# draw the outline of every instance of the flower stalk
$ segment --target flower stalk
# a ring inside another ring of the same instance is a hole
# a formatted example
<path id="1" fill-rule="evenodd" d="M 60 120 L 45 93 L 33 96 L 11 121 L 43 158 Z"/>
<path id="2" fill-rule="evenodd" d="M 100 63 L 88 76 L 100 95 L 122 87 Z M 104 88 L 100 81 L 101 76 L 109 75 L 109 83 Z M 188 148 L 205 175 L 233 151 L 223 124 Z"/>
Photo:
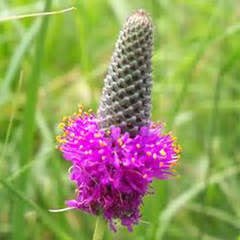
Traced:
<path id="1" fill-rule="evenodd" d="M 97 216 L 95 228 L 93 236 L 93 239 L 91 240 L 102 240 L 103 238 L 105 228 L 106 224 L 105 220 L 101 217 L 103 216 Z"/>

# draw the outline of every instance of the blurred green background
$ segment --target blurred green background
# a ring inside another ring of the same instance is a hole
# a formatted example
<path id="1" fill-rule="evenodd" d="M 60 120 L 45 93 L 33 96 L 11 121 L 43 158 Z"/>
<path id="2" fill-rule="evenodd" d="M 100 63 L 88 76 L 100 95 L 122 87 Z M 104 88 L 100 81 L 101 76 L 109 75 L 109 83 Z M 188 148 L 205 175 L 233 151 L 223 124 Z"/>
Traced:
<path id="1" fill-rule="evenodd" d="M 0 0 L 0 17 L 19 15 L 42 11 L 52 11 L 75 6 L 77 10 L 47 17 L 37 17 L 13 21 L 0 21 L 0 207 L 0 240 L 32 239 L 36 240 L 71 239 L 86 240 L 91 239 L 96 218 L 79 211 L 70 211 L 62 213 L 49 213 L 48 209 L 64 208 L 64 200 L 74 198 L 74 184 L 68 180 L 69 163 L 65 162 L 55 147 L 55 137 L 58 133 L 57 125 L 63 116 L 72 114 L 80 102 L 88 108 L 92 108 L 96 111 L 105 73 L 120 29 L 126 17 L 140 7 L 146 10 L 152 15 L 154 24 L 153 91 L 153 119 L 167 121 L 167 130 L 172 129 L 183 148 L 182 158 L 178 170 L 181 177 L 167 181 L 153 183 L 155 194 L 146 196 L 142 210 L 142 221 L 131 234 L 121 227 L 116 234 L 106 230 L 104 239 L 128 240 L 132 239 L 141 240 L 196 240 L 240 240 L 240 114 L 240 4 L 238 0 L 67 0 Z"/>

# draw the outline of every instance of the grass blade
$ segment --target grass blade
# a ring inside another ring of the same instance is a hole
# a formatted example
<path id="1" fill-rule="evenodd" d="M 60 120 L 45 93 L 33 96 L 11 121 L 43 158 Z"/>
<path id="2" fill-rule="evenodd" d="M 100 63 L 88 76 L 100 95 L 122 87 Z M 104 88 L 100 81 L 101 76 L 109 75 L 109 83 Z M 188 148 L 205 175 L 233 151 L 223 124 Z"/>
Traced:
<path id="1" fill-rule="evenodd" d="M 18 20 L 26 18 L 37 17 L 47 16 L 51 15 L 55 15 L 65 13 L 73 10 L 77 10 L 76 9 L 75 7 L 72 7 L 64 9 L 61 10 L 45 12 L 35 13 L 20 15 L 16 16 L 12 16 L 4 17 L 0 18 L 0 23 L 2 22 L 14 20 Z"/>
<path id="2" fill-rule="evenodd" d="M 187 207 L 187 209 L 188 209 L 195 212 L 199 213 L 203 213 L 205 214 L 213 217 L 217 219 L 215 220 L 219 220 L 227 223 L 231 225 L 239 230 L 240 230 L 240 224 L 239 219 L 238 219 L 235 217 L 222 210 L 216 208 L 205 206 L 203 206 L 199 204 L 192 204 Z"/>
<path id="3" fill-rule="evenodd" d="M 3 161 L 5 157 L 6 149 L 7 151 L 7 146 L 10 136 L 13 124 L 13 121 L 15 116 L 17 104 L 16 101 L 13 101 L 12 106 L 12 111 L 9 122 L 6 135 L 4 142 L 4 144 L 0 155 L 0 159 Z M 21 72 L 20 75 L 18 84 L 16 94 L 19 94 L 22 83 L 23 77 L 23 72 Z"/>
<path id="4" fill-rule="evenodd" d="M 70 240 L 71 238 L 58 226 L 56 222 L 52 220 L 48 213 L 38 206 L 37 204 L 30 200 L 17 190 L 15 189 L 16 188 L 6 181 L 2 179 L 0 179 L 1 184 L 5 186 L 8 190 L 22 202 L 35 210 L 40 216 L 44 224 L 52 230 L 56 235 L 59 239 L 66 240 Z M 23 229 L 20 230 L 23 231 Z"/>
<path id="5" fill-rule="evenodd" d="M 39 31 L 41 24 L 41 23 L 38 18 L 32 25 L 28 32 L 25 34 L 19 45 L 15 51 L 10 61 L 10 63 L 7 71 L 3 80 L 3 83 L 0 89 L 0 106 L 6 101 L 9 93 L 10 87 L 16 76 L 19 70 L 23 58 L 29 49 L 30 49 L 32 42 L 36 35 Z"/>
<path id="6" fill-rule="evenodd" d="M 26 164 L 30 159 L 32 153 L 34 132 L 35 128 L 35 117 L 37 101 L 38 91 L 40 83 L 40 76 L 42 65 L 43 54 L 44 48 L 44 42 L 46 37 L 46 33 L 48 24 L 48 18 L 44 18 L 41 25 L 38 37 L 36 44 L 36 49 L 35 56 L 32 73 L 32 76 L 28 83 L 27 96 L 24 115 L 23 126 L 23 133 L 22 137 L 23 141 L 21 142 L 20 163 L 21 166 Z M 12 240 L 25 240 L 24 231 L 24 208 L 25 206 L 23 202 L 15 201 L 13 209 L 13 228 Z M 27 172 L 24 172 L 15 187 L 19 189 L 22 193 L 25 189 L 27 184 Z M 52 1 L 46 0 L 45 11 L 49 10 Z"/>

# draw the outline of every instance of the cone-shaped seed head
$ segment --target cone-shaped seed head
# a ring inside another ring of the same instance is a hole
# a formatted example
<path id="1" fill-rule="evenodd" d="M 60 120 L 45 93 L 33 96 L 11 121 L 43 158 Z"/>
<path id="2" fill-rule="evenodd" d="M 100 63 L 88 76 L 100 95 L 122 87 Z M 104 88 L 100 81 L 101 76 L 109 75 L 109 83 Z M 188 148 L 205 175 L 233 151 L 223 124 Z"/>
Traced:
<path id="1" fill-rule="evenodd" d="M 128 18 L 118 38 L 108 71 L 104 81 L 104 86 L 99 108 L 98 113 L 98 117 L 100 125 L 103 129 L 109 129 L 112 125 L 121 127 L 122 133 L 129 132 L 132 137 L 136 135 L 141 127 L 148 125 L 151 112 L 151 106 L 152 68 L 151 64 L 152 50 L 152 23 L 150 18 L 143 10 L 139 10 Z"/>

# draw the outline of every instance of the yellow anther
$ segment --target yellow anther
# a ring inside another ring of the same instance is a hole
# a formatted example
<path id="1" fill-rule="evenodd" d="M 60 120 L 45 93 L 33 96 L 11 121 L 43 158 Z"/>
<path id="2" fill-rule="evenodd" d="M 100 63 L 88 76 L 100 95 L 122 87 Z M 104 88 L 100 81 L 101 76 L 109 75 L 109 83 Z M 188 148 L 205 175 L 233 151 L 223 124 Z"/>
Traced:
<path id="1" fill-rule="evenodd" d="M 153 159 L 156 160 L 157 158 L 157 154 L 155 152 L 153 155 Z"/>
<path id="2" fill-rule="evenodd" d="M 66 117 L 66 116 L 62 118 L 62 121 L 65 122 L 70 118 L 68 117 Z"/>
<path id="3" fill-rule="evenodd" d="M 106 143 L 104 141 L 100 140 L 99 139 L 99 143 L 101 147 L 107 146 L 106 145 Z"/>
<path id="4" fill-rule="evenodd" d="M 67 141 L 60 136 L 57 136 L 56 139 L 57 142 L 61 143 L 65 143 Z"/>
<path id="5" fill-rule="evenodd" d="M 121 138 L 117 138 L 119 139 L 117 140 L 119 145 L 122 146 L 123 144 L 123 142 Z"/>
<path id="6" fill-rule="evenodd" d="M 58 124 L 58 127 L 61 129 L 63 129 L 65 126 L 66 125 L 62 122 Z"/>
<path id="7" fill-rule="evenodd" d="M 94 136 L 96 138 L 98 138 L 102 136 L 100 133 L 95 133 Z"/>
<path id="8" fill-rule="evenodd" d="M 172 141 L 177 141 L 178 140 L 176 136 L 172 136 Z"/>
<path id="9" fill-rule="evenodd" d="M 137 160 L 133 157 L 131 158 L 133 159 L 131 159 L 133 163 Z"/>
<path id="10" fill-rule="evenodd" d="M 64 133 L 64 134 L 68 135 L 69 134 L 69 130 L 65 130 Z"/>
<path id="11" fill-rule="evenodd" d="M 181 152 L 180 149 L 176 148 L 175 147 L 174 151 L 177 155 L 178 154 Z"/>
<path id="12" fill-rule="evenodd" d="M 73 122 L 70 122 L 70 121 L 65 124 L 70 127 L 71 127 Z"/>
<path id="13" fill-rule="evenodd" d="M 147 152 L 146 153 L 147 156 L 151 156 L 153 154 L 149 151 Z"/>
<path id="14" fill-rule="evenodd" d="M 160 168 L 163 167 L 164 163 L 162 162 L 160 162 L 159 165 Z"/>
<path id="15" fill-rule="evenodd" d="M 179 166 L 179 163 L 175 162 L 173 162 L 170 164 L 170 168 L 172 168 L 174 166 Z"/>
<path id="16" fill-rule="evenodd" d="M 78 107 L 79 109 L 83 109 L 84 107 L 84 105 L 83 104 L 79 104 Z"/>
<path id="17" fill-rule="evenodd" d="M 61 139 L 61 136 L 56 136 L 56 140 L 58 143 Z"/>
<path id="18" fill-rule="evenodd" d="M 166 156 L 166 153 L 164 149 L 162 149 L 161 148 L 160 153 L 162 156 Z"/>
<path id="19" fill-rule="evenodd" d="M 182 147 L 179 145 L 175 147 L 174 150 L 175 153 L 178 154 L 182 151 Z"/>

